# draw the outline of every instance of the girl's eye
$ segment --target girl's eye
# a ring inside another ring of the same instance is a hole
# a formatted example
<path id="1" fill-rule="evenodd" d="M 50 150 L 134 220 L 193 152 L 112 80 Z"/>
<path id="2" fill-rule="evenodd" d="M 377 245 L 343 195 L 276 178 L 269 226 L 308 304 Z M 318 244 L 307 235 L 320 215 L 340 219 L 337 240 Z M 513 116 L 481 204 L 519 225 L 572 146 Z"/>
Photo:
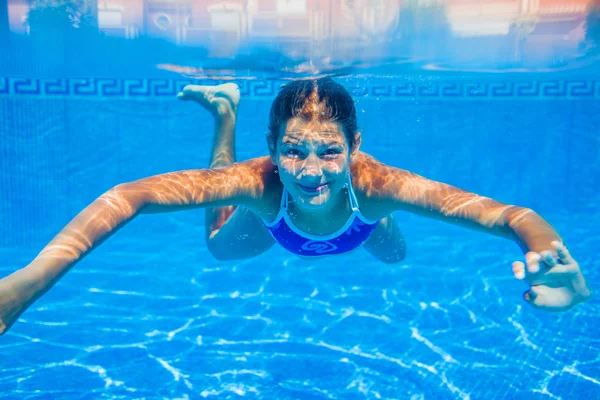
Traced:
<path id="1" fill-rule="evenodd" d="M 297 149 L 290 149 L 286 150 L 286 155 L 291 156 L 296 156 L 300 155 L 300 151 Z"/>
<path id="2" fill-rule="evenodd" d="M 333 158 L 340 154 L 341 152 L 341 151 L 337 149 L 331 148 L 332 149 L 327 149 L 324 153 L 324 155 L 328 158 Z"/>

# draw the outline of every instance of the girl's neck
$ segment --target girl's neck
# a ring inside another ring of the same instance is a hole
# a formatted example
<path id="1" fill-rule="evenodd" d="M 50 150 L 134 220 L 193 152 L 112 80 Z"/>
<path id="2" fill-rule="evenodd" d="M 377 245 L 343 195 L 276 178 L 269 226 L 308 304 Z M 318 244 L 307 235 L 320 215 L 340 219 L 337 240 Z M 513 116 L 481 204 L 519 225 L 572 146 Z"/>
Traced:
<path id="1" fill-rule="evenodd" d="M 296 202 L 290 197 L 288 201 L 288 213 L 295 225 L 309 233 L 315 233 L 313 231 L 334 231 L 344 224 L 351 212 L 351 208 L 347 189 L 343 189 L 332 199 L 324 205 L 315 210 L 305 209 L 298 207 Z M 309 226 L 314 229 L 308 229 Z"/>

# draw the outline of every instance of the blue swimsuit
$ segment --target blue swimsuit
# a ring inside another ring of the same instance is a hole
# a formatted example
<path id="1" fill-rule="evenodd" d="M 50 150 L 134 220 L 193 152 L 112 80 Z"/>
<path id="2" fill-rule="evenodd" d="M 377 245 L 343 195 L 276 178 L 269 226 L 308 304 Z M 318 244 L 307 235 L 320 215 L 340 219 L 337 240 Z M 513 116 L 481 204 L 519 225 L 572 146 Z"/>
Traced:
<path id="1" fill-rule="evenodd" d="M 365 243 L 379 222 L 366 219 L 359 210 L 357 200 L 349 177 L 346 185 L 348 189 L 349 199 L 352 210 L 352 214 L 346 223 L 334 233 L 326 235 L 314 235 L 303 232 L 294 225 L 288 214 L 288 192 L 284 187 L 279 212 L 273 223 L 269 223 L 263 220 L 266 227 L 277 242 L 287 250 L 298 255 L 307 256 L 319 256 L 346 253 Z"/>

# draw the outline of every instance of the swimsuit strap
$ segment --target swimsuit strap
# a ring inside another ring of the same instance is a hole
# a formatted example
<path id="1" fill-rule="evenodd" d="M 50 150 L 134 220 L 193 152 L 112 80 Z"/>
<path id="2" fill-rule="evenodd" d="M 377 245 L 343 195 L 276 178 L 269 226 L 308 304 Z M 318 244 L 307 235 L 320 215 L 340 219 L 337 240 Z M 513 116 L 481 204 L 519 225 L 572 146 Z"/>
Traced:
<path id="1" fill-rule="evenodd" d="M 348 176 L 346 186 L 348 191 L 350 204 L 353 211 L 354 212 L 360 211 L 359 210 L 359 208 L 357 199 L 352 186 L 351 176 L 349 173 Z"/>
<path id="2" fill-rule="evenodd" d="M 287 212 L 288 208 L 288 192 L 284 186 L 283 188 L 282 195 L 280 203 L 280 210 L 283 210 Z"/>

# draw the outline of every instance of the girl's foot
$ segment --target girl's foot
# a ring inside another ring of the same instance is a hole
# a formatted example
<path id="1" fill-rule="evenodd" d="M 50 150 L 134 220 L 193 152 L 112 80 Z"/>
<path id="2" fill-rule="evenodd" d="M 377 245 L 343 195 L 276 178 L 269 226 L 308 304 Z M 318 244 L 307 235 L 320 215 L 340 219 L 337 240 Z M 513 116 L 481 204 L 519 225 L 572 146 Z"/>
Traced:
<path id="1" fill-rule="evenodd" d="M 236 115 L 240 97 L 240 93 L 238 85 L 231 83 L 227 83 L 215 86 L 186 85 L 183 89 L 176 97 L 181 100 L 191 100 L 200 104 L 216 117 L 231 114 Z"/>

